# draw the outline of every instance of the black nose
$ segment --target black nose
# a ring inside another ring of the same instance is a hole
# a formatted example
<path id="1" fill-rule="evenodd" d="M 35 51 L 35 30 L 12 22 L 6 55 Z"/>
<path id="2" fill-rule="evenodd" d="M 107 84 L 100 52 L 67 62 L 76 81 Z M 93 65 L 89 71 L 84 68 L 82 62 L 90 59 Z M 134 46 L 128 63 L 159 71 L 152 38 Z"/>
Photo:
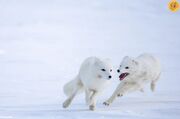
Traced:
<path id="1" fill-rule="evenodd" d="M 120 71 L 118 68 L 117 72 L 119 73 Z"/>
<path id="2" fill-rule="evenodd" d="M 112 76 L 109 76 L 109 78 L 112 78 Z"/>

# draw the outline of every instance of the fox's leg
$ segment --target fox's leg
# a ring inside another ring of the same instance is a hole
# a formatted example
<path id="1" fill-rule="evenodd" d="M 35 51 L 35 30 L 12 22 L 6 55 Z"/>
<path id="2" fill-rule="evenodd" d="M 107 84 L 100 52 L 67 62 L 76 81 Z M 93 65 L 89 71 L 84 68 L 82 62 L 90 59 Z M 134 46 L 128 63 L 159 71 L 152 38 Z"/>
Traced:
<path id="1" fill-rule="evenodd" d="M 75 92 L 73 95 L 72 93 L 72 95 L 68 97 L 69 98 L 65 100 L 63 104 L 63 108 L 66 108 L 70 105 L 76 94 Z"/>
<path id="2" fill-rule="evenodd" d="M 120 97 L 119 92 L 119 91 L 121 87 L 120 83 L 119 85 L 116 89 L 112 95 L 108 100 L 103 103 L 105 105 L 109 106 L 109 104 L 111 104 L 119 94 Z"/>
<path id="3" fill-rule="evenodd" d="M 144 90 L 141 86 L 141 85 L 134 83 L 124 83 L 124 84 L 120 90 L 119 91 L 118 96 L 123 96 L 125 93 L 134 91 L 139 90 L 142 92 L 144 92 Z"/>
<path id="4" fill-rule="evenodd" d="M 156 84 L 156 81 L 153 80 L 151 83 L 151 91 L 154 92 Z"/>
<path id="5" fill-rule="evenodd" d="M 65 100 L 63 104 L 63 108 L 67 108 L 71 103 L 77 93 L 77 89 L 73 94 L 68 97 L 69 98 Z"/>
<path id="6" fill-rule="evenodd" d="M 144 93 L 144 89 L 142 88 L 141 87 L 140 92 Z"/>
<path id="7" fill-rule="evenodd" d="M 151 91 L 154 92 L 156 85 L 156 83 L 160 77 L 160 73 L 153 81 L 152 79 L 151 86 Z"/>
<path id="8" fill-rule="evenodd" d="M 93 92 L 90 98 L 90 104 L 89 109 L 91 110 L 95 110 L 97 98 L 98 92 L 94 90 L 91 92 Z"/>
<path id="9" fill-rule="evenodd" d="M 92 94 L 92 93 L 89 89 L 85 89 L 85 96 L 86 104 L 90 105 L 88 104 L 90 104 L 90 98 Z"/>
<path id="10" fill-rule="evenodd" d="M 76 81 L 74 82 L 72 82 L 71 87 L 72 85 L 71 89 L 72 88 L 70 91 L 69 97 L 64 101 L 63 106 L 65 108 L 67 108 L 71 103 L 74 98 L 79 91 L 83 89 L 83 85 L 81 81 L 78 77 L 76 77 Z"/>
<path id="11" fill-rule="evenodd" d="M 136 85 L 132 83 L 133 84 L 127 83 L 126 82 L 124 83 L 119 84 L 119 85 L 116 89 L 112 96 L 106 101 L 102 104 L 109 106 L 113 101 L 114 101 L 117 96 L 122 96 L 130 90 L 134 88 L 134 87 L 138 87 Z"/>

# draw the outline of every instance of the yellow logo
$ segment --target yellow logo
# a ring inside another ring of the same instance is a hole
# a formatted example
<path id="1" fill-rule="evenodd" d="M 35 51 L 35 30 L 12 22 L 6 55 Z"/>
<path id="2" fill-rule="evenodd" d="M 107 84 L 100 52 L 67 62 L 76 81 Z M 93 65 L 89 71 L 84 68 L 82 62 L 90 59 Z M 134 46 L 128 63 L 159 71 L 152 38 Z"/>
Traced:
<path id="1" fill-rule="evenodd" d="M 180 5 L 177 0 L 171 0 L 168 5 L 168 7 L 172 12 L 176 12 L 178 9 L 179 11 Z"/>

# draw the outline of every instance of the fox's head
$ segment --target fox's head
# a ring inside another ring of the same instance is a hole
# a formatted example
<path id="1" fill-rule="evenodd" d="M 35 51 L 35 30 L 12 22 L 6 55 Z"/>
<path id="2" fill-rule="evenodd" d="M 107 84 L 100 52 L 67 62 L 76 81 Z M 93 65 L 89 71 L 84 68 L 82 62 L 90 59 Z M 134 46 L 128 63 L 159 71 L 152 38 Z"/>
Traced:
<path id="1" fill-rule="evenodd" d="M 138 66 L 139 65 L 137 61 L 134 59 L 127 56 L 125 57 L 124 57 L 120 65 L 118 70 L 117 71 L 120 75 L 119 76 L 119 80 L 121 80 L 121 81 L 134 74 L 135 73 L 136 73 Z"/>
<path id="2" fill-rule="evenodd" d="M 112 67 L 111 63 L 107 60 L 102 60 L 98 59 L 94 62 L 94 66 L 95 68 L 94 69 L 96 73 L 95 76 L 96 74 L 97 78 L 100 78 L 110 80 L 112 77 Z"/>

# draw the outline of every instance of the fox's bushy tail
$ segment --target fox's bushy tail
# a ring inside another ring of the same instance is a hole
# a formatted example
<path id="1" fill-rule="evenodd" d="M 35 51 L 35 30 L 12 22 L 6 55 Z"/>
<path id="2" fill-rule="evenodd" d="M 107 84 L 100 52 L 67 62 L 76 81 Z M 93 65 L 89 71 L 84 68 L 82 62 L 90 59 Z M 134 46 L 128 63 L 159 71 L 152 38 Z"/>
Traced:
<path id="1" fill-rule="evenodd" d="M 70 96 L 71 95 L 76 91 L 79 93 L 83 92 L 84 88 L 82 83 L 80 79 L 79 80 L 78 75 L 76 78 L 65 84 L 63 88 L 64 92 L 66 95 L 66 96 Z"/>

